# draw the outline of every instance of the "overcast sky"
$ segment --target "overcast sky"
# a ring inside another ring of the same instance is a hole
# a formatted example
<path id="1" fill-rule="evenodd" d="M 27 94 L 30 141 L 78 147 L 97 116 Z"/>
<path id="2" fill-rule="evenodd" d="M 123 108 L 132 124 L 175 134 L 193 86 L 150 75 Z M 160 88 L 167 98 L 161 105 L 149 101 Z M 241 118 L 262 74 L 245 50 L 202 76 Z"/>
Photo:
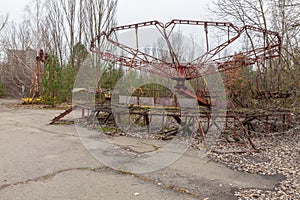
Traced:
<path id="1" fill-rule="evenodd" d="M 118 9 L 117 18 L 119 25 L 151 20 L 158 20 L 163 22 L 167 22 L 171 19 L 193 19 L 204 20 L 206 15 L 207 5 L 212 1 L 206 0 L 119 0 L 119 4 Z M 26 4 L 30 3 L 30 0 L 0 0 L 0 14 L 10 13 L 10 19 L 21 20 L 23 11 Z"/>
<path id="2" fill-rule="evenodd" d="M 166 22 L 172 19 L 193 19 L 204 20 L 206 15 L 207 5 L 212 1 L 206 0 L 119 0 L 119 4 L 117 14 L 117 19 L 120 25 L 123 24 L 133 23 L 143 21 L 154 20 L 158 20 L 162 22 Z"/>
<path id="3" fill-rule="evenodd" d="M 9 13 L 10 17 L 10 19 L 19 20 L 21 19 L 24 9 L 25 5 L 29 3 L 31 1 L 29 0 L 0 0 L 0 14 L 2 15 L 6 15 L 4 14 Z"/>

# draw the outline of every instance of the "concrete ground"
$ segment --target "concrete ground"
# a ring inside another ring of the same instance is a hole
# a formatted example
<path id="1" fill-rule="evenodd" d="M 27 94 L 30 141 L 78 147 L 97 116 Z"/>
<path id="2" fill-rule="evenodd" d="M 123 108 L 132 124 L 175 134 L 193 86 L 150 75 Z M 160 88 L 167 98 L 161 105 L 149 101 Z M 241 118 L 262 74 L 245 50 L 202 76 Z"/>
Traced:
<path id="1" fill-rule="evenodd" d="M 236 199 L 234 192 L 241 188 L 250 188 L 273 189 L 279 181 L 279 177 L 261 176 L 234 171 L 205 157 L 199 160 L 197 152 L 189 149 L 181 158 L 171 165 L 161 170 L 143 174 L 136 174 L 124 173 L 110 169 L 92 157 L 82 144 L 73 125 L 48 125 L 49 121 L 63 111 L 60 110 L 32 109 L 16 108 L 8 105 L 16 100 L 0 99 L 0 105 L 0 199 L 40 199 L 101 199 L 105 200 L 132 199 L 170 199 L 174 200 L 185 199 Z M 133 138 L 120 137 L 113 139 L 115 143 L 125 146 L 134 143 Z M 141 145 L 138 149 L 143 149 Z"/>

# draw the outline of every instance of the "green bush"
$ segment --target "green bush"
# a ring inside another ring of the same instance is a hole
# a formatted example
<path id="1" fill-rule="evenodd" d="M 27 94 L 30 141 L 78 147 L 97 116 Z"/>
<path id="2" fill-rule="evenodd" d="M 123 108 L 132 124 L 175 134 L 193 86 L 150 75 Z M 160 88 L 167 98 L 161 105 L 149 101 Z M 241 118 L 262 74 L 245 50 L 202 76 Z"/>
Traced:
<path id="1" fill-rule="evenodd" d="M 44 67 L 43 78 L 42 82 L 43 88 L 43 92 L 42 96 L 46 101 L 43 103 L 55 105 L 55 100 L 59 97 L 59 96 L 62 84 L 62 75 L 61 71 L 62 71 L 60 64 L 59 66 L 58 58 L 53 54 L 51 54 L 48 59 Z"/>
<path id="2" fill-rule="evenodd" d="M 72 66 L 68 65 L 65 67 L 61 67 L 59 64 L 57 57 L 53 54 L 51 54 L 48 59 L 44 67 L 43 78 L 43 88 L 42 103 L 54 105 L 55 104 L 65 102 L 71 102 L 72 98 L 72 90 L 76 75 L 76 71 Z"/>
<path id="3" fill-rule="evenodd" d="M 0 97 L 2 97 L 6 96 L 6 92 L 4 84 L 1 82 L 0 83 Z"/>
<path id="4" fill-rule="evenodd" d="M 68 65 L 62 69 L 62 76 L 61 83 L 62 83 L 61 87 L 59 91 L 60 95 L 60 101 L 67 102 L 71 102 L 72 100 L 72 91 L 74 83 L 76 76 L 76 70 L 72 67 Z"/>
<path id="5" fill-rule="evenodd" d="M 100 88 L 105 89 L 109 91 L 113 90 L 113 89 L 117 83 L 123 75 L 123 72 L 121 68 L 115 68 L 111 65 L 108 66 L 108 67 L 104 69 L 104 73 L 102 75 L 101 79 L 99 80 L 99 84 Z"/>

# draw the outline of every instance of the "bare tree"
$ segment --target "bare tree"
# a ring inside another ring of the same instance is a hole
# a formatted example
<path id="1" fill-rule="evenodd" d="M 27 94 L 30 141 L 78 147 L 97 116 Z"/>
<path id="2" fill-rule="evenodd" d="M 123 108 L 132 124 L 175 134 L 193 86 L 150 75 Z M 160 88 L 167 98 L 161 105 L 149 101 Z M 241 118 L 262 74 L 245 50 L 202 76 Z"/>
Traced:
<path id="1" fill-rule="evenodd" d="M 0 15 L 0 33 L 2 30 L 2 28 L 3 30 L 6 25 L 8 21 L 9 17 L 9 15 L 7 14 L 4 16 Z"/>
<path id="2" fill-rule="evenodd" d="M 117 0 L 55 0 L 51 1 L 41 0 L 32 0 L 25 8 L 23 19 L 21 23 L 12 22 L 8 22 L 8 15 L 0 17 L 0 32 L 1 36 L 0 41 L 2 55 L 5 51 L 11 60 L 16 60 L 21 65 L 25 66 L 17 73 L 18 69 L 10 63 L 5 73 L 9 84 L 19 92 L 22 85 L 28 86 L 30 77 L 33 73 L 34 63 L 27 61 L 28 56 L 26 53 L 29 49 L 34 60 L 37 52 L 41 48 L 48 52 L 52 52 L 56 54 L 62 67 L 69 63 L 72 67 L 79 66 L 83 59 L 82 57 L 86 56 L 86 51 L 90 46 L 91 40 L 99 33 L 107 30 L 115 24 L 115 16 L 117 4 Z M 21 56 L 20 52 L 24 52 L 25 56 Z"/>
<path id="3" fill-rule="evenodd" d="M 2 31 L 2 29 L 3 31 L 5 27 L 8 23 L 9 15 L 7 14 L 5 15 L 0 15 L 0 37 L 2 34 L 1 35 Z M 1 40 L 0 38 L 0 62 L 3 61 L 4 53 L 5 55 L 5 50 L 4 46 L 5 40 Z M 0 69 L 1 71 L 1 67 Z"/>
<path id="4" fill-rule="evenodd" d="M 9 95 L 16 96 L 21 96 L 29 93 L 31 85 L 31 79 L 33 72 L 34 63 L 36 54 L 36 51 L 31 49 L 30 48 L 32 40 L 30 39 L 31 35 L 27 28 L 28 27 L 26 23 L 21 24 L 17 25 L 15 22 L 11 22 L 7 28 L 1 33 L 3 41 L 2 42 L 3 47 L 7 56 L 6 63 L 4 64 L 2 74 L 3 72 L 4 85 L 5 83 Z"/>
<path id="5" fill-rule="evenodd" d="M 60 6 L 62 9 L 63 15 L 64 13 L 65 25 L 63 31 L 64 31 L 65 39 L 67 43 L 68 47 L 69 55 L 73 55 L 73 52 L 75 44 L 75 36 L 77 27 L 75 27 L 76 23 L 76 14 L 77 1 L 71 0 L 60 0 Z M 74 66 L 74 61 L 73 56 L 70 56 L 69 59 L 71 66 Z"/>
<path id="6" fill-rule="evenodd" d="M 85 32 L 85 39 L 89 41 L 90 41 L 90 38 L 94 38 L 94 37 L 102 32 L 107 30 L 116 24 L 115 18 L 114 17 L 116 13 L 117 4 L 118 0 L 93 0 L 95 1 L 87 0 L 83 0 L 84 2 L 84 8 L 85 12 L 84 16 Z"/>
<path id="7" fill-rule="evenodd" d="M 218 17 L 238 24 L 239 25 L 252 25 L 266 29 L 271 29 L 279 32 L 281 37 L 282 37 L 284 58 L 289 60 L 294 55 L 292 55 L 295 48 L 298 48 L 299 44 L 299 38 L 300 24 L 299 26 L 300 17 L 298 14 L 300 10 L 300 0 L 276 0 L 272 1 L 252 0 L 216 0 L 215 5 L 216 9 L 212 11 L 218 15 Z"/>
<path id="8" fill-rule="evenodd" d="M 68 62 L 71 66 L 75 66 L 74 55 L 73 57 L 75 45 L 84 45 L 87 49 L 90 45 L 90 41 L 98 34 L 102 31 L 106 30 L 112 26 L 115 22 L 114 18 L 115 16 L 117 1 L 105 0 L 56 0 L 43 3 L 47 14 L 48 15 L 44 18 L 51 36 L 51 40 L 50 42 L 58 55 L 62 65 Z"/>
<path id="9" fill-rule="evenodd" d="M 299 54 L 296 49 L 299 49 L 299 34 L 300 28 L 299 24 L 300 18 L 298 14 L 300 7 L 299 0 L 277 0 L 273 1 L 269 0 L 264 1 L 262 0 L 217 0 L 215 3 L 215 9 L 212 11 L 217 14 L 218 18 L 226 21 L 230 21 L 241 26 L 248 24 L 265 29 L 270 29 L 279 32 L 282 39 L 282 48 L 281 57 L 285 63 L 276 60 L 265 62 L 265 65 L 257 65 L 257 74 L 258 78 L 254 81 L 257 85 L 258 90 L 274 91 L 275 89 L 279 92 L 283 88 L 287 88 L 286 85 L 291 85 L 286 82 L 287 77 L 291 76 L 295 72 L 290 71 L 290 67 L 295 68 L 295 63 Z M 246 48 L 253 49 L 255 41 L 253 35 L 246 31 L 247 36 L 247 40 L 250 46 L 246 45 Z M 266 33 L 261 40 L 267 44 L 270 42 Z"/>
<path id="10" fill-rule="evenodd" d="M 285 63 L 286 61 L 287 66 L 291 65 L 291 63 L 294 59 L 296 55 L 293 55 L 297 52 L 295 50 L 299 48 L 300 31 L 300 27 L 299 20 L 300 22 L 300 17 L 298 14 L 300 11 L 300 1 L 298 0 L 276 0 L 271 2 L 272 8 L 272 22 L 274 29 L 279 31 L 281 36 L 283 40 L 282 51 L 283 49 L 284 59 Z"/>
<path id="11" fill-rule="evenodd" d="M 45 25 L 47 25 L 47 30 L 49 33 L 51 39 L 49 42 L 52 48 L 52 51 L 55 52 L 59 59 L 61 65 L 65 64 L 64 63 L 64 58 L 66 57 L 65 52 L 65 44 L 64 35 L 63 31 L 65 22 L 63 13 L 59 6 L 59 2 L 57 1 L 52 1 L 44 4 L 45 7 L 47 15 L 46 14 L 45 21 Z"/>

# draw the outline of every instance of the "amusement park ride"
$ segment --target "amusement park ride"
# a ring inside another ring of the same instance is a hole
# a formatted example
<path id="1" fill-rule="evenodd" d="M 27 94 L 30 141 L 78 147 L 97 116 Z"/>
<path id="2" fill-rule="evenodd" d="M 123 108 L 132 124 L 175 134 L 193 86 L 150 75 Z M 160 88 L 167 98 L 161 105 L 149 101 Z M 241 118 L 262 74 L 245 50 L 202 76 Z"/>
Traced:
<path id="1" fill-rule="evenodd" d="M 209 110 L 214 106 L 214 102 L 208 91 L 201 94 L 193 91 L 186 86 L 186 81 L 200 78 L 204 80 L 206 76 L 216 73 L 220 73 L 248 66 L 254 66 L 259 70 L 264 68 L 271 60 L 276 61 L 278 70 L 280 70 L 281 43 L 281 39 L 278 33 L 264 29 L 246 25 L 240 28 L 228 22 L 216 22 L 189 20 L 179 20 L 175 19 L 165 24 L 158 21 L 151 21 L 122 26 L 115 27 L 106 32 L 102 32 L 91 41 L 91 51 L 100 59 L 111 64 L 136 70 L 161 77 L 165 77 L 176 82 L 175 89 L 176 93 L 184 97 L 195 99 L 199 106 L 204 107 Z M 205 50 L 201 53 L 196 51 L 197 56 L 189 60 L 185 60 L 181 59 L 171 39 L 176 30 L 182 30 L 182 26 L 197 28 L 204 30 L 203 41 Z M 161 38 L 167 46 L 168 55 L 168 59 L 164 59 L 140 48 L 140 31 L 147 29 L 154 30 L 160 34 Z M 232 119 L 234 134 L 236 134 L 236 126 L 243 126 L 242 120 L 247 120 L 251 118 L 259 118 L 264 119 L 266 133 L 269 129 L 268 121 L 273 115 L 268 114 L 260 115 L 238 115 L 228 112 L 224 117 L 226 124 Z M 196 119 L 199 123 L 198 131 L 204 139 L 207 131 L 213 123 L 209 112 L 205 114 L 207 126 L 200 125 L 205 121 L 199 116 Z M 135 40 L 135 46 L 125 44 L 119 41 L 117 36 L 125 31 L 130 31 L 134 33 L 131 39 Z M 244 51 L 240 47 L 237 53 L 229 54 L 229 51 L 241 44 L 237 41 L 252 37 L 250 49 Z M 137 123 L 143 116 L 148 126 L 151 114 L 144 111 L 139 113 L 136 109 L 131 111 L 132 114 L 141 115 L 133 123 Z M 193 121 L 184 121 L 184 117 L 180 112 L 175 114 L 170 114 L 177 122 L 183 126 Z M 212 40 L 210 36 L 218 32 L 222 33 L 222 37 L 218 38 L 218 42 Z M 244 127 L 242 127 L 245 136 L 253 148 L 256 149 Z M 101 46 L 105 43 L 108 46 L 117 51 L 109 51 Z M 289 118 L 289 114 L 283 112 L 282 116 L 285 120 Z M 55 122 L 65 115 L 63 114 L 55 118 L 51 123 Z M 93 112 L 96 116 L 102 111 L 101 108 Z M 193 134 L 194 131 L 187 128 L 185 130 Z M 212 43 L 217 44 L 213 47 Z"/>
<path id="2" fill-rule="evenodd" d="M 49 54 L 45 53 L 42 49 L 37 52 L 37 57 L 36 55 L 34 66 L 34 71 L 32 75 L 31 81 L 30 90 L 31 97 L 22 98 L 23 103 L 26 104 L 38 103 L 41 101 L 42 89 L 42 83 L 43 67 L 48 58 Z"/>
<path id="3" fill-rule="evenodd" d="M 259 69 L 262 65 L 266 65 L 267 61 L 276 58 L 280 62 L 281 44 L 281 39 L 278 33 L 260 28 L 245 25 L 241 28 L 235 26 L 231 23 L 225 22 L 210 22 L 187 20 L 173 20 L 165 24 L 157 21 L 152 21 L 117 27 L 111 29 L 107 32 L 103 32 L 94 39 L 91 44 L 91 51 L 100 56 L 102 60 L 132 69 L 135 69 L 160 76 L 169 78 L 177 81 L 176 89 L 198 100 L 199 104 L 209 107 L 211 106 L 211 101 L 205 97 L 194 94 L 186 88 L 184 82 L 191 79 L 202 78 L 211 73 L 218 73 L 256 64 Z M 175 29 L 181 26 L 196 26 L 204 28 L 205 38 L 206 52 L 187 62 L 181 62 L 180 58 L 172 44 L 171 37 Z M 147 28 L 154 28 L 160 33 L 168 48 L 170 59 L 167 61 L 145 52 L 139 48 L 139 30 Z M 252 44 L 252 50 L 241 52 L 221 57 L 220 54 L 237 40 L 246 35 L 260 35 L 260 41 Z M 121 31 L 135 30 L 134 40 L 137 42 L 135 47 L 130 46 L 120 43 L 116 37 Z M 223 41 L 219 41 L 215 47 L 210 47 L 211 40 L 209 38 L 210 28 L 212 32 L 218 29 L 226 33 L 226 37 L 223 37 Z M 122 52 L 121 54 L 115 54 L 104 50 L 99 45 L 103 40 Z M 217 70 L 209 70 L 214 67 Z M 280 67 L 280 63 L 278 63 L 278 67 Z"/>

